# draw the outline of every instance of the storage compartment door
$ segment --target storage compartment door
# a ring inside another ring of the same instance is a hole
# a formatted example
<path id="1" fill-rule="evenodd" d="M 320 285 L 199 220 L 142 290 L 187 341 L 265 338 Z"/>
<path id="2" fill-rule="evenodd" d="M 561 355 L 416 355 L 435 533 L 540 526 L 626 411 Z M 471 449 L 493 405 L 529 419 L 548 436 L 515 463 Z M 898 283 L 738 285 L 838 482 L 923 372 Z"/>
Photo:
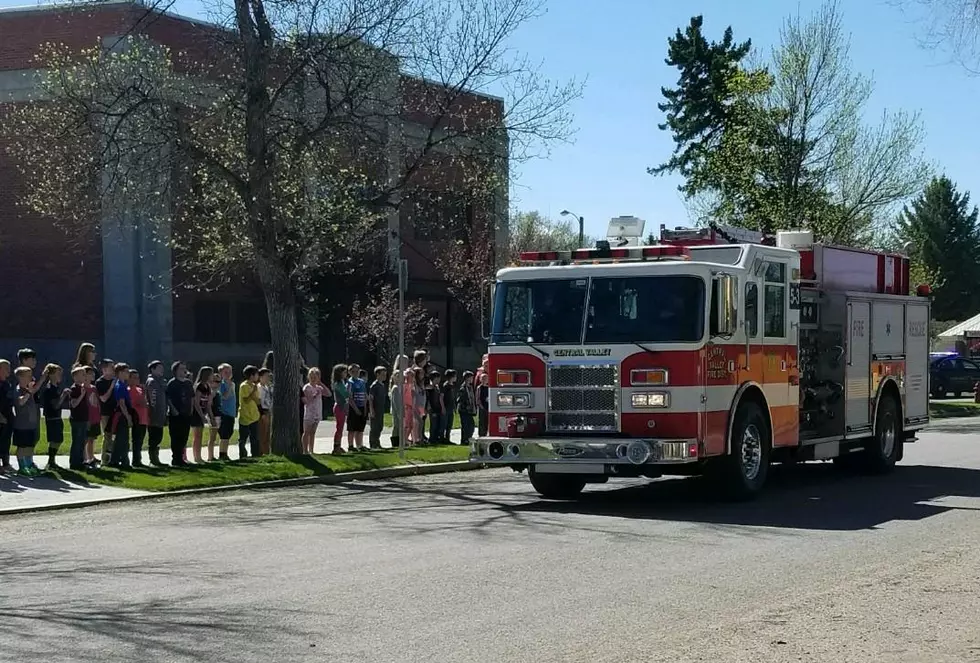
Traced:
<path id="1" fill-rule="evenodd" d="M 929 388 L 928 372 L 929 354 L 929 321 L 930 311 L 928 302 L 906 304 L 906 333 L 905 422 L 928 419 Z"/>
<path id="2" fill-rule="evenodd" d="M 847 304 L 848 314 L 846 384 L 845 397 L 846 401 L 845 418 L 846 430 L 848 434 L 860 432 L 871 428 L 870 385 L 871 346 L 870 303 L 866 301 L 852 301 Z"/>

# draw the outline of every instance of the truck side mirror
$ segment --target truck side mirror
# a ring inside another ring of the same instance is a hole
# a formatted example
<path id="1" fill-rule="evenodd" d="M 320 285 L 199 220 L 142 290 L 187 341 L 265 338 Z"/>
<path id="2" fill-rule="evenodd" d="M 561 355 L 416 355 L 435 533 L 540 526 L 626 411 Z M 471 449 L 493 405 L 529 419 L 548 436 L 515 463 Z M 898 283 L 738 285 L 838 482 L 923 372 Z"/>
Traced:
<path id="1" fill-rule="evenodd" d="M 490 336 L 490 331 L 492 316 L 492 306 L 495 282 L 489 281 L 484 283 L 481 289 L 481 304 L 480 308 L 481 324 L 481 335 L 484 340 L 488 340 Z"/>
<path id="2" fill-rule="evenodd" d="M 737 279 L 729 274 L 719 274 L 712 279 L 711 306 L 711 336 L 731 336 L 735 334 L 738 322 L 737 307 Z"/>

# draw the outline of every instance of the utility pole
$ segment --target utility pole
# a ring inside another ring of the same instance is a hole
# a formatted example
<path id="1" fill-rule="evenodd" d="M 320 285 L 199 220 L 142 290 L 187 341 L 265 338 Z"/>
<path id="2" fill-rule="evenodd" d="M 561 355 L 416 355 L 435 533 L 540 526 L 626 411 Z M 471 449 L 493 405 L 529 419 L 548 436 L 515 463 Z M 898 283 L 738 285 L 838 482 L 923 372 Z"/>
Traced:
<path id="1" fill-rule="evenodd" d="M 399 314 L 398 323 L 398 359 L 395 365 L 400 368 L 401 364 L 401 359 L 405 354 L 405 293 L 407 286 L 407 277 L 408 263 L 406 259 L 399 259 L 397 263 L 398 273 L 398 308 Z M 399 457 L 404 459 L 405 453 L 406 433 L 404 426 L 405 417 L 403 412 L 402 422 L 395 424 L 401 426 L 399 438 Z M 402 392 L 405 388 L 404 374 L 392 377 L 402 381 Z M 402 394 L 403 408 L 405 400 L 404 394 Z"/>

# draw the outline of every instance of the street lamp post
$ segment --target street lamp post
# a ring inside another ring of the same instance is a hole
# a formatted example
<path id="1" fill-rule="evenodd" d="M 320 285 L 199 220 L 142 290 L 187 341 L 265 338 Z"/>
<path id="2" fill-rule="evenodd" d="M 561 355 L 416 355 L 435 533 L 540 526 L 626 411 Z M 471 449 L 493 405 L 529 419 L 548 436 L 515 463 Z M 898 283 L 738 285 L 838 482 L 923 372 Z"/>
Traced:
<path id="1" fill-rule="evenodd" d="M 560 214 L 562 216 L 571 216 L 577 219 L 579 227 L 579 235 L 578 248 L 584 248 L 584 217 L 577 215 L 570 211 L 566 209 L 561 211 Z"/>

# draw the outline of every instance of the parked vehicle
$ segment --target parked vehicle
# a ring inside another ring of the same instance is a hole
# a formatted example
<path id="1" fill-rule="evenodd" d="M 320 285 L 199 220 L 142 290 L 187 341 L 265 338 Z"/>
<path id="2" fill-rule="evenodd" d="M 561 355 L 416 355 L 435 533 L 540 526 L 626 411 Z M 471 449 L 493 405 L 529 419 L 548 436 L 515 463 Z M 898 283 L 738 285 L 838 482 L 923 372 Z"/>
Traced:
<path id="1" fill-rule="evenodd" d="M 976 386 L 980 381 L 980 362 L 958 356 L 946 356 L 932 359 L 930 365 L 930 382 L 932 397 L 937 398 L 944 398 L 951 394 L 957 398 L 964 394 L 973 393 Z"/>

